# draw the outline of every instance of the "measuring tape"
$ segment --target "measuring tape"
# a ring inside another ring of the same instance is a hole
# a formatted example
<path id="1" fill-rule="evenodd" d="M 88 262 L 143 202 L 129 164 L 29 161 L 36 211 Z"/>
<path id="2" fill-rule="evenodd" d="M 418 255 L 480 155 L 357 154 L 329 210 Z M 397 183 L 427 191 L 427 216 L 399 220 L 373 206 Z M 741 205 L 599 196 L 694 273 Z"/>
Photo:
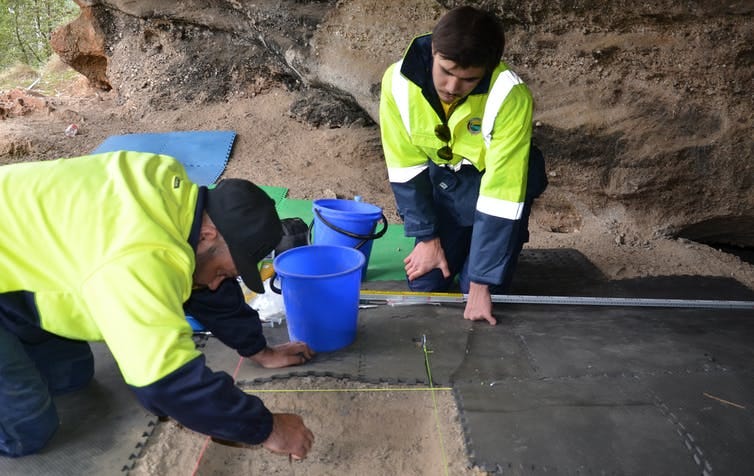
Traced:
<path id="1" fill-rule="evenodd" d="M 609 306 L 626 307 L 660 307 L 683 308 L 725 309 L 745 309 L 754 310 L 754 301 L 720 300 L 701 300 L 601 297 L 556 296 L 510 295 L 491 295 L 492 303 L 527 304 L 556 305 Z M 369 290 L 361 290 L 360 295 L 360 301 L 367 303 L 381 303 L 391 305 L 406 305 L 452 303 L 465 303 L 467 295 L 459 293 L 404 292 Z"/>

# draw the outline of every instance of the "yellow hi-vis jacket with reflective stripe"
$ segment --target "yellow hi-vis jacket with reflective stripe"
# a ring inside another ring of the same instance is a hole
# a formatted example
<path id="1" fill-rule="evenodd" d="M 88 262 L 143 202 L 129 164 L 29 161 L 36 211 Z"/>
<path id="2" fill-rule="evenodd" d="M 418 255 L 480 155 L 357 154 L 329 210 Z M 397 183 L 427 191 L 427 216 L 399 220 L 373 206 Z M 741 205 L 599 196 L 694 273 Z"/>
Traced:
<path id="1" fill-rule="evenodd" d="M 195 257 L 207 192 L 189 180 L 183 166 L 171 156 L 121 151 L 68 159 L 0 166 L 0 285 L 0 324 L 15 330 L 20 337 L 38 327 L 58 336 L 85 341 L 105 341 L 125 379 L 142 405 L 157 415 L 168 415 L 190 429 L 223 439 L 259 445 L 272 431 L 272 415 L 259 399 L 240 390 L 227 373 L 210 371 L 192 339 L 192 330 L 185 318 L 184 309 L 188 309 L 208 327 L 218 339 L 244 356 L 255 354 L 266 345 L 257 313 L 245 303 L 237 280 L 227 279 L 215 290 L 192 290 Z"/>
<path id="2" fill-rule="evenodd" d="M 404 224 L 406 236 L 427 237 L 437 233 L 436 219 L 433 208 L 425 202 L 431 201 L 431 190 L 427 192 L 428 185 L 421 183 L 429 162 L 457 167 L 468 162 L 482 173 L 478 197 L 459 197 L 459 199 L 476 199 L 476 215 L 471 253 L 470 277 L 478 282 L 499 285 L 504 265 L 497 256 L 492 260 L 477 255 L 481 249 L 498 249 L 502 254 L 512 241 L 510 236 L 514 228 L 511 222 L 521 218 L 526 195 L 527 175 L 531 138 L 533 101 L 530 91 L 523 81 L 502 62 L 453 111 L 447 123 L 451 133 L 451 141 L 447 144 L 435 135 L 435 127 L 443 122 L 439 104 L 431 104 L 429 98 L 436 98 L 431 76 L 431 34 L 414 38 L 402 60 L 390 66 L 383 75 L 380 108 L 380 122 L 383 149 L 389 177 Z M 449 162 L 439 158 L 436 151 L 448 144 L 454 153 Z"/>
<path id="3" fill-rule="evenodd" d="M 85 341 L 106 341 L 127 383 L 137 387 L 153 383 L 199 355 L 190 336 L 192 332 L 183 312 L 183 304 L 191 294 L 195 255 L 188 238 L 194 218 L 198 187 L 189 181 L 181 164 L 169 157 L 131 152 L 118 152 L 71 159 L 16 164 L 0 167 L 0 222 L 2 226 L 0 233 L 0 294 L 15 291 L 33 291 L 41 328 L 58 336 Z"/>

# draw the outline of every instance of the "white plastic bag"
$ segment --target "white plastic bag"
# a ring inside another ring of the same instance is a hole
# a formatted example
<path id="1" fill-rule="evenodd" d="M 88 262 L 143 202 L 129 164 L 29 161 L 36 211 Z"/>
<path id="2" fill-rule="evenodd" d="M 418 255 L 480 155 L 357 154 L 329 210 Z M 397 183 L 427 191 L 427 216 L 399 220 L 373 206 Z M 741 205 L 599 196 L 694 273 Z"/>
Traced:
<path id="1" fill-rule="evenodd" d="M 270 280 L 273 278 L 268 278 L 263 283 L 265 292 L 262 294 L 256 294 L 248 303 L 251 307 L 257 311 L 262 322 L 268 322 L 276 324 L 280 324 L 285 318 L 285 309 L 282 295 L 273 292 L 270 288 Z"/>

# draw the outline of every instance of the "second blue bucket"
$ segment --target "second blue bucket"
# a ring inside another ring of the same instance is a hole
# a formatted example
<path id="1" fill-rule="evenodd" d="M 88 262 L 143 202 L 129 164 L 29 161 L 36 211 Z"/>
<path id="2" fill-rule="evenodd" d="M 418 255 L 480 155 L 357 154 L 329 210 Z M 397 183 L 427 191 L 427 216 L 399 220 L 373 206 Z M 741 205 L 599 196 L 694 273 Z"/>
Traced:
<path id="1" fill-rule="evenodd" d="M 365 264 L 362 271 L 361 280 L 365 279 L 374 238 L 380 238 L 387 230 L 387 223 L 381 208 L 369 203 L 351 200 L 339 199 L 320 199 L 313 201 L 312 207 L 314 218 L 312 229 L 312 243 L 316 245 L 328 245 L 345 246 L 359 249 L 365 257 Z M 383 224 L 381 231 L 376 229 L 381 220 Z"/>
<path id="2" fill-rule="evenodd" d="M 356 337 L 361 279 L 361 271 L 364 267 L 365 257 L 360 251 L 349 247 L 325 245 L 309 245 L 290 249 L 282 253 L 274 259 L 273 266 L 279 277 L 290 340 L 306 342 L 315 352 L 326 352 L 340 349 L 352 343 Z"/>

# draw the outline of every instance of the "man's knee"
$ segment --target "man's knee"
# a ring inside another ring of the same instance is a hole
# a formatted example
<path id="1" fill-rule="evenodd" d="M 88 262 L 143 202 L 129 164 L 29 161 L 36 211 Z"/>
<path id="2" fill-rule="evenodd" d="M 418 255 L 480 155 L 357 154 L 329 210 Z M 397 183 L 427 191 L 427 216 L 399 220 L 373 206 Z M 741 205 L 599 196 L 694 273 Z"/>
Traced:
<path id="1" fill-rule="evenodd" d="M 0 325 L 0 455 L 15 457 L 37 452 L 48 442 L 58 427 L 58 416 L 48 386 L 35 363 L 31 358 L 20 339 Z"/>

